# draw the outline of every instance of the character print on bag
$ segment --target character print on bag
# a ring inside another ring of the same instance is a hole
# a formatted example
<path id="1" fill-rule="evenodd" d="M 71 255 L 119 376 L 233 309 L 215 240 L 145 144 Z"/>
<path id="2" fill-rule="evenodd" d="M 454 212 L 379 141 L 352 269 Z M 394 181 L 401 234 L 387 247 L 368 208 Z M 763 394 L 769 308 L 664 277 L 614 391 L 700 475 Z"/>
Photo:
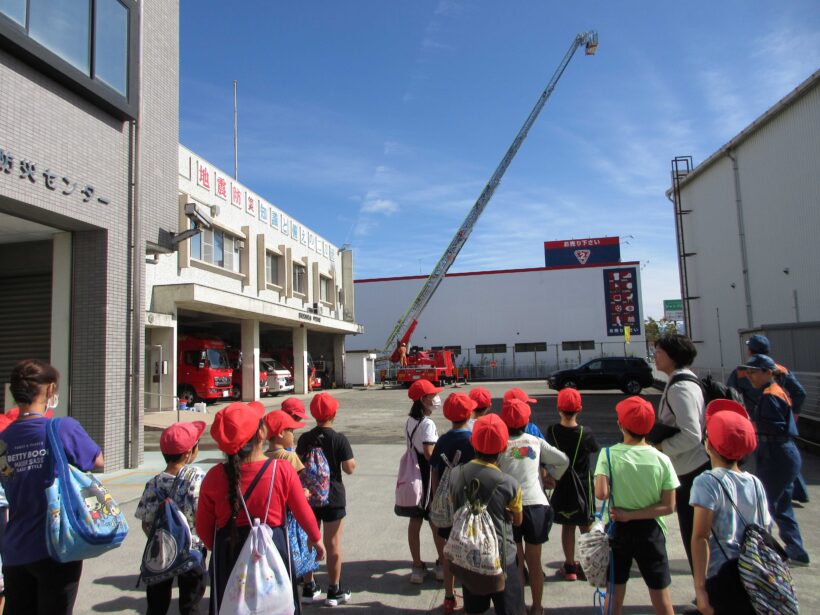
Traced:
<path id="1" fill-rule="evenodd" d="M 513 459 L 536 459 L 536 453 L 533 448 L 528 446 L 522 447 L 511 448 L 511 455 Z"/>

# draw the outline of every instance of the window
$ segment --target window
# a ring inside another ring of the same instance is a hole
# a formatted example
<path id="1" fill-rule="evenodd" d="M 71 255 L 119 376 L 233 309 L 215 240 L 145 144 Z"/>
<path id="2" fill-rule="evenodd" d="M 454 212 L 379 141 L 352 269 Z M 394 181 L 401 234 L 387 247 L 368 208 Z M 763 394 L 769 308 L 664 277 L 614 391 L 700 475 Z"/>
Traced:
<path id="1" fill-rule="evenodd" d="M 307 270 L 305 266 L 294 262 L 293 265 L 293 292 L 304 295 L 307 295 Z"/>
<path id="2" fill-rule="evenodd" d="M 435 346 L 431 347 L 431 351 L 449 350 L 454 356 L 460 356 L 462 349 L 460 345 L 454 345 L 452 346 Z"/>
<path id="3" fill-rule="evenodd" d="M 488 344 L 482 345 L 476 344 L 476 354 L 503 354 L 507 352 L 506 344 Z"/>
<path id="4" fill-rule="evenodd" d="M 139 4 L 134 0 L 0 0 L 0 45 L 66 85 L 121 119 L 135 119 L 137 111 L 136 91 L 137 87 L 135 67 L 139 34 L 136 13 Z"/>
<path id="5" fill-rule="evenodd" d="M 515 343 L 515 352 L 536 352 L 540 351 L 542 352 L 546 351 L 547 347 L 546 342 L 538 342 L 534 343 Z"/>
<path id="6" fill-rule="evenodd" d="M 274 285 L 281 286 L 279 278 L 279 269 L 282 257 L 280 255 L 267 251 L 265 261 L 266 269 L 266 283 Z"/>
<path id="7" fill-rule="evenodd" d="M 595 344 L 594 340 L 587 340 L 585 341 L 570 341 L 562 342 L 562 351 L 588 350 L 595 350 Z"/>
<path id="8" fill-rule="evenodd" d="M 589 362 L 591 363 L 587 364 L 587 369 L 591 371 L 601 371 L 603 366 L 602 361 L 598 360 L 597 361 Z"/>
<path id="9" fill-rule="evenodd" d="M 331 287 L 332 279 L 322 276 L 320 276 L 320 300 L 326 303 L 331 302 L 332 292 Z"/>
<path id="10" fill-rule="evenodd" d="M 191 239 L 190 250 L 191 258 L 211 264 L 233 272 L 240 272 L 242 241 L 241 239 L 221 230 L 215 229 L 203 230 Z"/>

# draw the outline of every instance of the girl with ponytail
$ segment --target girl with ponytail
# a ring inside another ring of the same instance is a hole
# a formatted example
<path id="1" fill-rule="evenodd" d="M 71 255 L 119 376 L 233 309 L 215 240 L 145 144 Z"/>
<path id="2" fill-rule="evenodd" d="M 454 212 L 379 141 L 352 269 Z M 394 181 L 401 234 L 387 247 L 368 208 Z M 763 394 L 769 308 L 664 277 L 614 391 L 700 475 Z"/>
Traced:
<path id="1" fill-rule="evenodd" d="M 215 466 L 206 474 L 201 487 L 196 519 L 196 531 L 211 553 L 210 567 L 211 583 L 211 612 L 218 613 L 226 583 L 250 529 L 249 522 L 241 504 L 240 493 L 244 498 L 251 518 L 259 518 L 273 529 L 273 542 L 290 569 L 287 539 L 285 532 L 285 505 L 289 508 L 307 534 L 310 544 L 317 550 L 317 559 L 322 559 L 325 554 L 318 525 L 305 497 L 298 475 L 290 464 L 285 463 L 274 466 L 265 454 L 263 446 L 267 439 L 267 427 L 262 420 L 264 409 L 237 401 L 216 413 L 210 433 L 218 446 L 226 455 L 226 462 Z M 295 584 L 293 593 L 295 613 L 301 613 Z M 266 511 L 270 482 L 274 483 L 270 506 Z"/>

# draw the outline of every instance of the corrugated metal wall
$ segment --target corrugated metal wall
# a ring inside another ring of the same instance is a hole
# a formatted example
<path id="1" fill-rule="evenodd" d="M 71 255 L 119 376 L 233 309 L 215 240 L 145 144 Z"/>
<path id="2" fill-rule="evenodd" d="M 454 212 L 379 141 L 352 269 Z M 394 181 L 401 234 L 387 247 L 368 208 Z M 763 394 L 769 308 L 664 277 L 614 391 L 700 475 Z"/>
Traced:
<path id="1" fill-rule="evenodd" d="M 3 385 L 1 393 L 5 396 L 5 385 L 8 381 L 10 372 L 17 361 L 27 358 L 36 358 L 48 361 L 50 357 L 51 307 L 51 274 L 42 274 L 0 278 L 3 298 L 0 302 L 0 381 Z"/>

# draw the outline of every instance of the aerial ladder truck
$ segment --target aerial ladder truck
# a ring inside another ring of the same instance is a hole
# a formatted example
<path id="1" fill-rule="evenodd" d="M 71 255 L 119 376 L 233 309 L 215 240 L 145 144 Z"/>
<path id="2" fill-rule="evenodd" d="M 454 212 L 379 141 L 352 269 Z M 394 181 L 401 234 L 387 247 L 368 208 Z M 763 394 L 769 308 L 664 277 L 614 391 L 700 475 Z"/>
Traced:
<path id="1" fill-rule="evenodd" d="M 410 346 L 410 338 L 417 326 L 420 315 L 433 296 L 469 237 L 476 223 L 492 197 L 502 178 L 573 56 L 580 46 L 584 45 L 586 55 L 594 55 L 598 45 L 598 37 L 595 31 L 577 34 L 558 67 L 504 156 L 424 284 L 405 313 L 397 322 L 385 343 L 384 354 L 391 353 L 390 360 L 394 363 L 400 363 L 397 373 L 397 381 L 406 385 L 423 378 L 439 384 L 456 380 L 457 376 L 451 352 L 447 350 L 430 351 Z"/>

